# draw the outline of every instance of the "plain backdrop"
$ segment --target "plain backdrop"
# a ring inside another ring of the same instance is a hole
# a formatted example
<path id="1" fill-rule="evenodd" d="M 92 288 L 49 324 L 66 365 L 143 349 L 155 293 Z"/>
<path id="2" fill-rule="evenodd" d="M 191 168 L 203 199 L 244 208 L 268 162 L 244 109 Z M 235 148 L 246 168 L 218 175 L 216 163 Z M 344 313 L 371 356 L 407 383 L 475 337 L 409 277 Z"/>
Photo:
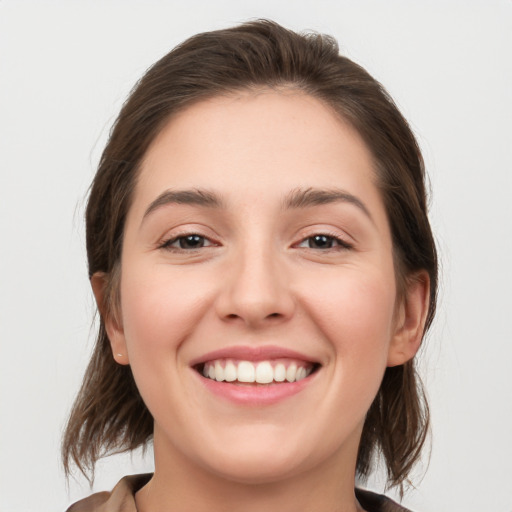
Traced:
<path id="1" fill-rule="evenodd" d="M 431 458 L 415 473 L 415 485 L 403 502 L 417 512 L 449 512 L 512 511 L 512 168 L 512 2 L 508 0 L 454 1 L 299 1 L 260 0 L 172 1 L 0 1 L 0 512 L 64 511 L 70 503 L 92 492 L 83 478 L 65 480 L 59 461 L 60 434 L 92 348 L 93 301 L 87 281 L 83 219 L 86 193 L 113 120 L 132 86 L 147 67 L 181 41 L 196 32 L 222 28 L 253 18 L 269 17 L 295 30 L 311 29 L 335 35 L 343 53 L 364 66 L 388 88 L 414 129 L 424 153 L 432 187 L 431 217 L 443 263 L 439 315 L 421 355 L 422 374 L 431 402 L 433 429 Z M 94 490 L 110 489 L 122 475 L 151 470 L 151 453 L 146 457 L 114 457 L 100 463 Z M 375 478 L 367 485 L 383 492 L 382 479 Z"/>

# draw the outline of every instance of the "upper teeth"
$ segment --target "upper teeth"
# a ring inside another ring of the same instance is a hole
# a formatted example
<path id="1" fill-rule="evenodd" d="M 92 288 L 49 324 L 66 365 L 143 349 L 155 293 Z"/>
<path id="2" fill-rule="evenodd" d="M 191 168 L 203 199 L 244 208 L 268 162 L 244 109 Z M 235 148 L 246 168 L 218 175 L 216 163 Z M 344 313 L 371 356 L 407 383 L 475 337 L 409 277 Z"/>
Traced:
<path id="1" fill-rule="evenodd" d="M 312 369 L 311 365 L 306 363 L 300 364 L 293 362 L 287 366 L 280 362 L 274 365 L 269 361 L 261 361 L 259 362 L 243 361 L 236 362 L 229 360 L 222 362 L 218 360 L 205 363 L 203 370 L 204 376 L 213 380 L 231 382 L 236 381 L 246 383 L 257 383 L 266 384 L 274 382 L 282 382 L 286 381 L 291 382 L 298 381 L 306 377 L 311 373 Z"/>

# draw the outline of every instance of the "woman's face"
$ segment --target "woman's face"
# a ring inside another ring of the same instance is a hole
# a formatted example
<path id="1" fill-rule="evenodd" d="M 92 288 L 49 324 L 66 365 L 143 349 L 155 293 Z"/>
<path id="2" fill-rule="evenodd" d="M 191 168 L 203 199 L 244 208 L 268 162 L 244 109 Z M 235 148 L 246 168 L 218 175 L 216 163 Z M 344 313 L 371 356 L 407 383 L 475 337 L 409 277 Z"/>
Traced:
<path id="1" fill-rule="evenodd" d="M 139 391 L 155 420 L 155 466 L 179 464 L 247 483 L 269 481 L 331 465 L 354 465 L 364 417 L 377 392 L 386 366 L 401 363 L 413 355 L 415 348 L 404 349 L 402 315 L 396 312 L 396 291 L 391 238 L 383 202 L 376 187 L 370 153 L 358 134 L 318 100 L 297 92 L 264 91 L 216 98 L 192 106 L 170 121 L 150 147 L 143 162 L 125 228 L 118 321 L 106 321 L 116 360 L 131 365 Z"/>

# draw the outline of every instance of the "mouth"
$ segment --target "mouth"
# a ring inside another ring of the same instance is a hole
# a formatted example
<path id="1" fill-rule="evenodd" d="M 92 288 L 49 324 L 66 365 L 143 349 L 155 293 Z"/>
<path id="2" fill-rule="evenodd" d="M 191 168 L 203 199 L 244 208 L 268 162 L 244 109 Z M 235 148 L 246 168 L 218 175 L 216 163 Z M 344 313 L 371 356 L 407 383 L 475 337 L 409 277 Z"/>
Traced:
<path id="1" fill-rule="evenodd" d="M 316 363 L 287 358 L 274 359 L 255 361 L 246 360 L 228 359 L 220 359 L 210 360 L 195 366 L 195 369 L 205 378 L 214 381 L 242 385 L 266 385 L 290 383 L 301 381 L 317 371 L 320 365 Z"/>
<path id="2" fill-rule="evenodd" d="M 223 398 L 241 405 L 249 406 L 254 405 L 260 406 L 273 404 L 294 395 L 309 386 L 314 380 L 322 365 L 317 361 L 303 354 L 277 347 L 230 347 L 207 354 L 191 362 L 191 366 L 207 390 Z"/>

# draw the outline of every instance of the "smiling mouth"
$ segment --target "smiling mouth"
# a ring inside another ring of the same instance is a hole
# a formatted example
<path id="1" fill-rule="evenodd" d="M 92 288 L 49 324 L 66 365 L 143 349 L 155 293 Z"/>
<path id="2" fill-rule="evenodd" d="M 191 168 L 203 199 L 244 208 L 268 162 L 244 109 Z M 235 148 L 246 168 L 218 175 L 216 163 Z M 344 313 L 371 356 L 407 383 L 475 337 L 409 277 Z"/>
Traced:
<path id="1" fill-rule="evenodd" d="M 285 359 L 254 361 L 226 359 L 218 359 L 205 362 L 194 367 L 204 378 L 219 382 L 224 382 L 232 384 L 249 385 L 260 385 L 283 384 L 297 382 L 304 379 L 319 369 L 319 364 L 296 360 Z"/>

